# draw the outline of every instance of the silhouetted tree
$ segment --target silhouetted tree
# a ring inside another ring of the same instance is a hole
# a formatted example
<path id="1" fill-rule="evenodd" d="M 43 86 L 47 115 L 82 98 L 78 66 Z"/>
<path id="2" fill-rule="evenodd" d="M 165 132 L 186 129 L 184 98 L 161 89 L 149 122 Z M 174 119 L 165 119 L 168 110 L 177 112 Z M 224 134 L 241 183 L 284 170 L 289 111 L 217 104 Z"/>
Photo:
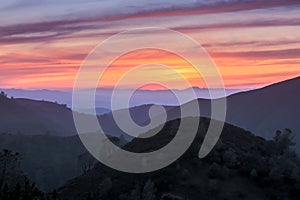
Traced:
<path id="1" fill-rule="evenodd" d="M 0 96 L 7 97 L 7 94 L 5 92 L 1 91 Z"/>
<path id="2" fill-rule="evenodd" d="M 290 149 L 290 147 L 295 145 L 294 141 L 293 143 L 294 135 L 293 136 L 292 131 L 289 129 L 285 129 L 284 132 L 278 131 L 277 131 L 275 136 L 273 140 L 275 143 L 276 153 L 281 154 L 285 153 L 286 151 Z"/>
<path id="3" fill-rule="evenodd" d="M 22 199 L 25 200 L 31 200 L 37 198 L 38 196 L 40 200 L 43 196 L 43 193 L 39 191 L 35 184 L 36 183 L 30 183 L 30 182 L 27 177 L 24 177 L 24 188 L 22 194 Z"/>
<path id="4" fill-rule="evenodd" d="M 2 192 L 1 200 L 45 200 L 44 195 L 44 193 L 40 191 L 39 190 L 35 185 L 33 182 L 32 185 L 26 176 L 24 178 L 24 182 L 23 184 L 17 183 L 15 187 L 13 188 L 9 188 L 6 183 L 5 185 Z"/>
<path id="5" fill-rule="evenodd" d="M 78 161 L 79 165 L 81 168 L 83 173 L 86 173 L 92 169 L 95 165 L 97 163 L 93 156 L 89 153 L 85 153 L 78 156 Z"/>
<path id="6" fill-rule="evenodd" d="M 55 189 L 52 193 L 52 198 L 53 200 L 57 200 L 58 199 L 58 195 L 56 190 Z"/>
<path id="7" fill-rule="evenodd" d="M 4 185 L 6 175 L 8 171 L 14 170 L 17 165 L 17 164 L 19 157 L 19 153 L 14 153 L 11 151 L 6 149 L 5 148 L 1 154 L 0 152 L 0 174 L 0 191 L 2 191 L 3 183 Z"/>

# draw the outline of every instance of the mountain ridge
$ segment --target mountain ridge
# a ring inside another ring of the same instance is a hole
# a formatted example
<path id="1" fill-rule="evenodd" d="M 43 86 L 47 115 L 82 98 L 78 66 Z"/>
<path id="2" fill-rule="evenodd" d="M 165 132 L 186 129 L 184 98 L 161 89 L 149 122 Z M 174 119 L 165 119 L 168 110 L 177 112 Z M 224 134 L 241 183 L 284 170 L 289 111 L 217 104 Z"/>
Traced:
<path id="1" fill-rule="evenodd" d="M 246 129 L 261 136 L 268 138 L 278 129 L 291 128 L 295 133 L 300 133 L 300 124 L 296 120 L 300 113 L 299 107 L 300 97 L 298 89 L 300 86 L 300 76 L 292 79 L 277 83 L 260 89 L 243 92 L 237 94 L 231 95 L 227 98 L 227 116 L 226 121 L 230 123 Z M 44 134 L 48 133 L 63 136 L 76 135 L 77 133 L 75 128 L 71 109 L 65 105 L 44 101 L 40 101 L 25 99 L 10 99 L 0 95 L 0 117 L 1 123 L 0 132 L 16 133 L 21 132 L 29 134 Z M 149 123 L 148 111 L 152 104 L 132 107 L 130 112 L 135 122 L 140 125 L 144 125 Z M 98 117 L 100 122 L 104 125 L 104 129 L 114 132 L 112 136 L 118 136 L 123 133 L 116 125 L 113 120 L 112 113 L 107 113 Z M 197 99 L 200 106 L 201 116 L 210 117 L 210 100 L 202 99 Z M 172 120 L 180 117 L 180 107 L 172 106 L 165 106 L 168 116 L 168 120 Z M 39 130 L 34 130 L 34 126 L 40 126 Z M 296 134 L 297 141 L 300 141 L 299 134 Z M 114 111 L 122 114 L 122 110 Z M 187 103 L 181 106 L 189 105 Z"/>

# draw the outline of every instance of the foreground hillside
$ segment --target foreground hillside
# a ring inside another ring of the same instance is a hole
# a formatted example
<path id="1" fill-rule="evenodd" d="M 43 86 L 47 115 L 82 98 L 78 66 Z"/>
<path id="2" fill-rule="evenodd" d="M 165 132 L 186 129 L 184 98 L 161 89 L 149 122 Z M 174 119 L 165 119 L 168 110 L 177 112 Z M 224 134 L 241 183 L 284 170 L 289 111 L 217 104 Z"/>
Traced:
<path id="1" fill-rule="evenodd" d="M 30 180 L 36 183 L 40 190 L 48 192 L 64 184 L 68 180 L 80 175 L 94 165 L 95 161 L 87 152 L 80 140 L 79 136 L 63 137 L 51 136 L 47 135 L 33 136 L 10 134 L 0 134 L 0 152 L 4 149 L 8 149 L 13 152 L 18 152 L 20 157 L 19 170 L 23 173 L 27 175 Z M 118 139 L 116 138 L 111 138 L 117 145 Z M 0 166 L 1 168 L 1 161 Z"/>
<path id="2" fill-rule="evenodd" d="M 242 129 L 228 124 L 226 124 L 218 143 L 212 152 L 205 158 L 200 160 L 197 156 L 206 130 L 209 123 L 209 119 L 201 119 L 197 138 L 189 149 L 178 161 L 163 169 L 155 172 L 144 174 L 131 174 L 119 172 L 100 164 L 90 171 L 83 175 L 70 181 L 58 190 L 59 196 L 64 199 L 95 199 L 99 200 L 103 199 L 108 200 L 126 199 L 141 200 L 147 199 L 180 200 L 187 199 L 191 200 L 208 199 L 297 199 L 300 195 L 300 162 L 298 156 L 290 150 L 291 142 L 290 144 L 291 132 L 288 130 L 280 134 L 279 131 L 275 140 L 268 141 Z M 179 120 L 175 120 L 167 123 L 163 129 L 158 135 L 143 141 L 135 139 L 123 148 L 136 152 L 147 152 L 152 151 L 164 145 L 173 138 L 179 124 Z M 189 129 L 185 129 L 187 134 Z"/>
<path id="3" fill-rule="evenodd" d="M 78 157 L 86 151 L 77 137 L 68 137 L 64 138 L 51 136 L 30 136 L 22 135 L 0 134 L 0 149 L 8 149 L 14 152 L 18 152 L 21 158 L 20 163 L 20 168 L 32 181 L 36 183 L 39 188 L 44 191 L 50 191 L 61 185 L 66 181 L 81 174 L 82 172 L 78 163 Z"/>

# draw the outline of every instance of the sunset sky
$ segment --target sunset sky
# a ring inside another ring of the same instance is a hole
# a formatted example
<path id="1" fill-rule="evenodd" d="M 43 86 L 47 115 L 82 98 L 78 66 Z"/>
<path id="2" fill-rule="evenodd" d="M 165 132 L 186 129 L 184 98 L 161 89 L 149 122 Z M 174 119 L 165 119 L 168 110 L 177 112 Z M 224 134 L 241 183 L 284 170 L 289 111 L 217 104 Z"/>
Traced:
<path id="1" fill-rule="evenodd" d="M 191 37 L 204 47 L 213 59 L 221 74 L 226 88 L 256 88 L 294 77 L 300 76 L 300 0 L 271 0 L 267 1 L 253 0 L 242 1 L 234 0 L 187 0 L 183 1 L 167 0 L 89 0 L 14 0 L 8 1 L 0 0 L 0 88 L 49 89 L 63 89 L 72 88 L 78 70 L 82 62 L 92 49 L 101 42 L 114 34 L 134 28 L 153 27 L 162 27 L 172 29 L 183 33 Z M 99 87 L 112 87 L 119 75 L 140 64 L 154 63 L 162 63 L 174 68 L 190 81 L 193 86 L 205 87 L 204 83 L 193 70 L 189 70 L 189 64 L 181 58 L 171 53 L 155 50 L 134 51 L 122 56 L 111 65 L 107 74 Z M 132 80 L 154 76 L 172 82 L 175 88 L 181 88 L 174 77 L 162 69 L 153 68 L 133 76 Z M 164 42 L 159 36 L 158 42 Z M 148 89 L 157 89 L 155 85 Z M 129 88 L 131 83 L 127 83 Z"/>

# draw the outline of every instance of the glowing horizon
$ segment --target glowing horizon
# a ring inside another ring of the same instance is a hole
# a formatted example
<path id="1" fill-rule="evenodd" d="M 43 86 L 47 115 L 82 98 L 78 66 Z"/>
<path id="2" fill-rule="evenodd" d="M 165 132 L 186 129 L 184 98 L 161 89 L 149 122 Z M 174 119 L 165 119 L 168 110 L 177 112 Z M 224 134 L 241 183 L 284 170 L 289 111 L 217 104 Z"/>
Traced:
<path id="1" fill-rule="evenodd" d="M 116 33 L 130 29 L 150 26 L 165 27 L 179 31 L 191 37 L 204 47 L 217 65 L 224 81 L 225 87 L 229 89 L 244 89 L 257 88 L 288 79 L 300 76 L 300 2 L 292 0 L 285 1 L 263 2 L 254 0 L 250 3 L 237 2 L 233 0 L 224 2 L 218 0 L 207 3 L 203 1 L 180 2 L 159 0 L 151 4 L 149 1 L 128 1 L 126 5 L 118 0 L 114 4 L 109 1 L 91 2 L 86 3 L 79 0 L 73 1 L 71 5 L 66 1 L 53 1 L 46 4 L 28 1 L 24 2 L 14 1 L 0 7 L 1 14 L 0 23 L 0 44 L 1 48 L 0 57 L 0 88 L 41 89 L 59 89 L 72 88 L 76 75 L 81 63 L 92 49 L 102 41 Z M 103 79 L 101 87 L 108 88 L 113 86 L 118 74 L 138 64 L 159 63 L 170 65 L 191 82 L 192 86 L 203 88 L 205 84 L 194 72 L 188 69 L 188 63 L 170 53 L 155 51 L 137 51 L 123 56 L 114 62 L 110 67 L 111 75 Z M 174 89 L 183 89 L 172 78 L 172 74 L 168 74 L 164 71 L 153 68 L 144 73 L 135 75 L 136 79 L 146 76 L 160 76 L 173 84 Z M 151 90 L 161 89 L 154 85 L 144 87 Z"/>

